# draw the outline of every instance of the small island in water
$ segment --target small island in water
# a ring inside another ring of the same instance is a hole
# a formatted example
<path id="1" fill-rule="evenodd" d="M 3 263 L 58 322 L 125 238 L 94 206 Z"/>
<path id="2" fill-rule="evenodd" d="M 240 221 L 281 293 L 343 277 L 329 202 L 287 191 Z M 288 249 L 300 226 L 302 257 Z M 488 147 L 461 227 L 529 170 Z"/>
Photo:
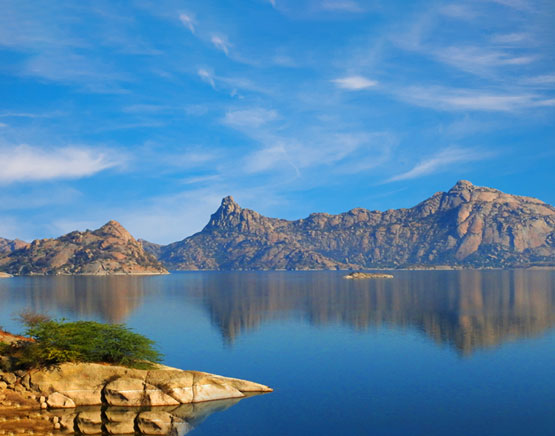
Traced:
<path id="1" fill-rule="evenodd" d="M 153 342 L 121 325 L 110 325 L 87 321 L 70 322 L 51 320 L 45 317 L 26 315 L 26 336 L 16 336 L 0 329 L 0 430 L 9 432 L 18 429 L 71 432 L 77 430 L 83 434 L 136 434 L 137 429 L 144 435 L 182 435 L 191 430 L 196 422 L 215 411 L 227 408 L 246 396 L 273 391 L 267 386 L 248 381 L 201 372 L 172 368 L 158 363 L 160 355 L 153 347 Z M 96 406 L 85 410 L 80 406 Z M 200 403 L 211 402 L 208 406 Z"/>
<path id="2" fill-rule="evenodd" d="M 390 279 L 394 277 L 392 274 L 376 273 L 354 272 L 347 275 L 343 276 L 344 279 L 370 279 L 381 278 Z"/>

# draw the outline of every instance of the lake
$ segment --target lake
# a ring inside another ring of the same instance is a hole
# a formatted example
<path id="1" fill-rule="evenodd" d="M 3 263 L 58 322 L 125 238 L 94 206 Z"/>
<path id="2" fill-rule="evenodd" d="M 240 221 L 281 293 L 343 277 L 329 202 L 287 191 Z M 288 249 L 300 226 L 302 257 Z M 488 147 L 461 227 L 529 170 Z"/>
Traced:
<path id="1" fill-rule="evenodd" d="M 553 435 L 555 424 L 555 271 L 394 271 L 394 279 L 344 280 L 341 272 L 186 272 L 154 277 L 21 277 L 0 280 L 0 326 L 18 333 L 22 329 L 12 316 L 25 309 L 45 312 L 55 317 L 123 323 L 156 341 L 167 365 L 209 372 L 256 381 L 273 387 L 275 392 L 244 399 L 216 409 L 194 425 L 193 435 L 460 435 Z"/>

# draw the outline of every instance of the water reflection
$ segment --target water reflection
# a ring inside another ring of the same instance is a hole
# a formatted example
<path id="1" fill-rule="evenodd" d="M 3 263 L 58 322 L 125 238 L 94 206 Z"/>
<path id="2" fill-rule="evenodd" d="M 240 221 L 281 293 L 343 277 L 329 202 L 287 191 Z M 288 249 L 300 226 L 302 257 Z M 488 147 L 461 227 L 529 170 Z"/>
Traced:
<path id="1" fill-rule="evenodd" d="M 149 277 L 127 276 L 94 277 L 76 276 L 56 276 L 54 277 L 17 277 L 0 281 L 0 304 L 9 304 L 9 299 L 17 298 L 26 308 L 36 311 L 48 313 L 57 311 L 68 312 L 79 317 L 95 317 L 111 323 L 117 323 L 124 322 L 129 315 L 142 304 L 143 297 L 147 291 L 150 294 L 157 291 L 158 287 L 149 285 Z"/>
<path id="2" fill-rule="evenodd" d="M 206 308 L 212 322 L 218 327 L 226 341 L 232 343 L 237 336 L 255 328 L 268 319 L 298 317 L 316 325 L 339 323 L 361 330 L 384 325 L 405 328 L 417 328 L 439 343 L 450 345 L 462 354 L 467 354 L 478 348 L 489 347 L 511 339 L 536 335 L 552 327 L 555 319 L 555 271 L 398 271 L 392 280 L 347 281 L 337 272 L 187 273 L 155 278 L 141 277 L 67 277 L 12 279 L 0 282 L 0 305 L 8 296 L 10 287 L 18 286 L 18 298 L 24 299 L 27 306 L 37 310 L 61 307 L 79 316 L 97 316 L 111 322 L 121 322 L 141 304 L 144 296 L 182 296 L 183 304 L 199 304 Z"/>
<path id="3" fill-rule="evenodd" d="M 225 410 L 238 403 L 241 399 L 231 400 L 219 400 L 201 403 L 189 404 L 183 404 L 177 407 L 144 407 L 140 408 L 102 407 L 98 406 L 80 407 L 75 409 L 29 410 L 12 409 L 0 410 L 0 433 L 5 434 L 20 433 L 22 429 L 37 435 L 77 433 L 82 434 L 115 435 L 113 434 L 153 435 L 182 436 L 190 432 L 204 421 L 211 414 Z"/>

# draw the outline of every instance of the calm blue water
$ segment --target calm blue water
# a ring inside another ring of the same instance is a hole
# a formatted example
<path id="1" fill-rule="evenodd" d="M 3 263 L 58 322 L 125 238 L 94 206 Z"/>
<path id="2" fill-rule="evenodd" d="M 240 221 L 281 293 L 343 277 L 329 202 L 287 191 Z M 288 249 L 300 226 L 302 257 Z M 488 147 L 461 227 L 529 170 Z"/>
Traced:
<path id="1" fill-rule="evenodd" d="M 22 331 L 12 315 L 26 308 L 60 317 L 124 323 L 157 341 L 168 365 L 253 380 L 275 387 L 275 393 L 248 398 L 223 411 L 212 414 L 193 431 L 194 435 L 489 435 L 554 435 L 555 421 L 555 271 L 406 271 L 396 272 L 393 280 L 349 281 L 336 272 L 189 272 L 157 277 L 25 277 L 0 280 L 0 325 L 9 330 Z"/>

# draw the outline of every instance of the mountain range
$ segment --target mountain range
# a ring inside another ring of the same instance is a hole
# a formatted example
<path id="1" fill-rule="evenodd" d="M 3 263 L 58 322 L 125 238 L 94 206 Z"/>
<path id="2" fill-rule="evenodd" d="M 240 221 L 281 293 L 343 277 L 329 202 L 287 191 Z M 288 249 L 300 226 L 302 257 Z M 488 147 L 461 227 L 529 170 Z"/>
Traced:
<path id="1" fill-rule="evenodd" d="M 293 221 L 265 217 L 254 211 L 242 208 L 230 197 L 224 198 L 219 208 L 202 231 L 181 241 L 164 246 L 142 243 L 146 249 L 157 256 L 168 269 L 181 270 L 209 269 L 214 270 L 244 270 L 285 269 L 289 270 L 390 268 L 411 267 L 522 267 L 555 265 L 555 208 L 534 198 L 506 194 L 491 188 L 476 186 L 465 180 L 457 182 L 448 192 L 440 192 L 411 208 L 391 210 L 383 212 L 359 208 L 337 215 L 314 213 L 306 218 Z"/>
<path id="2" fill-rule="evenodd" d="M 506 194 L 495 189 L 476 186 L 462 179 L 446 192 L 439 192 L 411 208 L 381 211 L 356 208 L 341 214 L 314 213 L 303 219 L 293 220 L 266 217 L 252 210 L 240 207 L 231 196 L 226 196 L 203 230 L 178 242 L 165 245 L 135 239 L 118 223 L 112 220 L 96 231 L 73 232 L 56 239 L 35 240 L 31 244 L 18 240 L 12 241 L 0 238 L 0 271 L 17 275 L 40 274 L 160 274 L 172 270 L 296 270 L 406 268 L 502 268 L 555 266 L 555 208 L 535 198 Z"/>

